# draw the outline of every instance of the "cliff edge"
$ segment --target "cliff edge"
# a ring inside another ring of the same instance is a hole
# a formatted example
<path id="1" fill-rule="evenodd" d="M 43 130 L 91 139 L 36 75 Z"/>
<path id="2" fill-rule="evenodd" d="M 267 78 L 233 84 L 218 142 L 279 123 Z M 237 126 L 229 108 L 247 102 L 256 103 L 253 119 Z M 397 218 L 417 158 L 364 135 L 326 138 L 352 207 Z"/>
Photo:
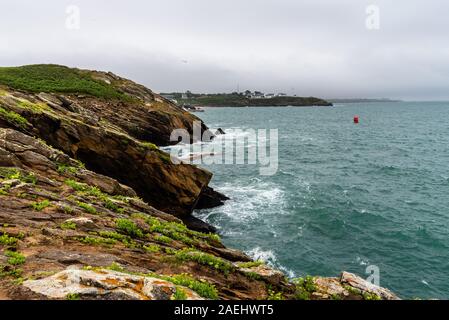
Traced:
<path id="1" fill-rule="evenodd" d="M 169 132 L 176 127 L 191 130 L 191 121 L 197 118 L 173 105 L 144 87 L 109 73 L 72 69 L 60 66 L 39 65 L 19 68 L 0 68 L 0 299 L 299 299 L 398 299 L 391 291 L 371 285 L 355 275 L 344 273 L 338 278 L 308 277 L 292 280 L 260 261 L 253 261 L 242 252 L 224 247 L 218 235 L 211 233 L 207 226 L 193 222 L 197 230 L 190 229 L 184 222 L 192 223 L 190 214 L 205 192 L 210 198 L 213 192 L 207 187 L 212 173 L 190 165 L 172 165 L 167 155 L 155 145 L 169 143 Z"/>

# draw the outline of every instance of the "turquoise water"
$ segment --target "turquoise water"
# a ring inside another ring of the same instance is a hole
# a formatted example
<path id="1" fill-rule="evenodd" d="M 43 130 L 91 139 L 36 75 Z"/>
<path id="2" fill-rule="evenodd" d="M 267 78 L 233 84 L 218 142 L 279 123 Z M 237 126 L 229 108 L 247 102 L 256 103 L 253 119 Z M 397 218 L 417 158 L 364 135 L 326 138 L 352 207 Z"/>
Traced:
<path id="1" fill-rule="evenodd" d="M 449 103 L 380 103 L 339 105 L 333 108 L 209 108 L 200 116 L 211 128 L 279 128 L 279 170 L 275 176 L 260 176 L 257 165 L 206 165 L 214 174 L 212 186 L 233 198 L 222 207 L 200 211 L 195 214 L 217 227 L 227 246 L 241 249 L 256 258 L 263 258 L 292 277 L 310 275 L 337 276 L 343 269 L 366 277 L 366 266 L 375 265 L 380 268 L 380 285 L 391 289 L 404 298 L 449 298 L 449 204 Z M 362 122 L 355 126 L 351 120 L 357 114 Z"/>

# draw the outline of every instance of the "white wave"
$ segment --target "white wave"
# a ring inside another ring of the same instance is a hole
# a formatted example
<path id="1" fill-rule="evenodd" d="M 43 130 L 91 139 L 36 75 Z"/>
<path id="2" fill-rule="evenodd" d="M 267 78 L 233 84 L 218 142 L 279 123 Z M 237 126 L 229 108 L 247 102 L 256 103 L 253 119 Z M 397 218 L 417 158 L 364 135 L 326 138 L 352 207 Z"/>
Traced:
<path id="1" fill-rule="evenodd" d="M 369 260 L 367 259 L 365 259 L 361 257 L 357 256 L 356 259 L 356 263 L 357 263 L 362 266 L 366 266 L 369 265 Z"/>
<path id="2" fill-rule="evenodd" d="M 256 247 L 246 253 L 252 258 L 255 260 L 260 260 L 269 263 L 275 264 L 277 260 L 277 259 L 273 251 L 269 250 L 263 250 L 259 247 Z"/>
<path id="3" fill-rule="evenodd" d="M 272 267 L 280 270 L 285 273 L 287 277 L 292 278 L 296 277 L 295 273 L 291 270 L 281 265 L 277 262 L 277 258 L 273 251 L 269 250 L 264 250 L 259 247 L 257 247 L 246 252 L 251 258 L 255 260 L 259 260 L 263 261 Z"/>
<path id="4" fill-rule="evenodd" d="M 232 183 L 227 183 L 216 189 L 231 198 L 231 200 L 226 201 L 224 206 L 217 208 L 221 214 L 225 214 L 229 219 L 237 221 L 246 221 L 249 219 L 256 219 L 261 217 L 261 215 L 277 214 L 281 214 L 284 212 L 283 208 L 285 207 L 284 192 L 280 187 L 275 184 L 262 182 L 257 178 L 253 178 L 249 185 L 244 185 Z"/>
<path id="5" fill-rule="evenodd" d="M 422 279 L 421 282 L 422 283 L 427 286 L 429 286 L 429 284 L 426 280 Z"/>

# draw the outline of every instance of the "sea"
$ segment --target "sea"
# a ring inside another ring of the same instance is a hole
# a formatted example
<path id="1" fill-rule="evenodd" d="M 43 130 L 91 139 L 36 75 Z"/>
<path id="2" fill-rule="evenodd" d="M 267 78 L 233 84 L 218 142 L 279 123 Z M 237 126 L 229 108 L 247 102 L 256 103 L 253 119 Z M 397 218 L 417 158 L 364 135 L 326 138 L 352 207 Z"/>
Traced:
<path id="1" fill-rule="evenodd" d="M 338 104 L 333 107 L 278 107 L 206 108 L 204 113 L 196 114 L 211 128 L 221 128 L 228 132 L 251 130 L 278 129 L 278 167 L 275 175 L 261 176 L 258 164 L 200 164 L 214 174 L 211 186 L 231 198 L 224 206 L 195 212 L 196 216 L 215 226 L 227 246 L 242 250 L 254 258 L 263 260 L 292 278 L 308 275 L 337 276 L 343 271 L 352 272 L 368 280 L 375 270 L 379 284 L 406 299 L 449 298 L 449 102 L 387 102 Z M 213 143 L 236 138 L 236 132 L 218 137 Z M 248 141 L 245 148 L 254 148 L 256 141 Z M 359 124 L 353 123 L 354 116 L 359 116 Z"/>

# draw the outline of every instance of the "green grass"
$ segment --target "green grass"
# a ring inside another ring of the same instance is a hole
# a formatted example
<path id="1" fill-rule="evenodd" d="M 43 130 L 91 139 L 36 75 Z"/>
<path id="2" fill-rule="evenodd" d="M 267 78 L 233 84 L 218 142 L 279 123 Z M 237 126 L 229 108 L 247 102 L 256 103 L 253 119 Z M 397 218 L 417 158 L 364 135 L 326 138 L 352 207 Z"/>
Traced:
<path id="1" fill-rule="evenodd" d="M 205 281 L 201 281 L 197 280 L 186 274 L 177 274 L 179 275 L 167 276 L 162 276 L 156 275 L 154 276 L 164 280 L 169 281 L 177 285 L 187 287 L 194 291 L 204 298 L 208 299 L 217 300 L 218 298 L 218 292 L 215 286 Z M 148 276 L 153 276 L 152 274 Z"/>
<path id="2" fill-rule="evenodd" d="M 50 206 L 51 204 L 51 203 L 48 199 L 38 202 L 33 202 L 30 206 L 36 211 L 41 211 L 46 208 Z"/>
<path id="3" fill-rule="evenodd" d="M 63 222 L 60 227 L 62 228 L 60 229 L 69 230 L 76 230 L 77 225 L 75 225 L 77 224 L 71 221 L 65 221 L 67 222 Z"/>
<path id="4" fill-rule="evenodd" d="M 22 109 L 29 110 L 34 113 L 37 114 L 41 114 L 46 110 L 50 110 L 50 109 L 46 103 L 33 103 L 29 101 L 25 100 L 22 100 L 17 103 L 17 106 Z"/>
<path id="5" fill-rule="evenodd" d="M 9 192 L 10 186 L 7 186 L 0 188 L 0 197 L 1 195 L 5 196 L 9 194 Z"/>
<path id="6" fill-rule="evenodd" d="M 270 289 L 268 291 L 268 296 L 267 300 L 284 300 L 284 296 L 283 298 L 282 292 L 276 292 Z"/>
<path id="7" fill-rule="evenodd" d="M 162 275 L 154 273 L 149 273 L 147 274 L 135 272 L 131 272 L 127 270 L 116 262 L 114 262 L 108 267 L 103 268 L 106 269 L 115 271 L 139 276 L 156 278 L 170 282 L 178 286 L 186 287 L 194 291 L 203 298 L 217 300 L 218 298 L 218 292 L 214 285 L 210 283 L 205 280 L 198 280 L 187 274 L 166 275 Z M 97 267 L 85 266 L 82 270 L 98 270 L 102 269 L 101 267 Z M 183 296 L 182 293 L 178 293 L 177 297 L 181 298 Z"/>
<path id="8" fill-rule="evenodd" d="M 13 265 L 15 266 L 24 264 L 26 259 L 25 256 L 24 256 L 18 252 L 11 251 L 7 250 L 6 252 L 5 250 L 5 254 L 8 258 L 7 262 L 11 265 Z"/>
<path id="9" fill-rule="evenodd" d="M 80 300 L 80 295 L 76 293 L 70 293 L 66 295 L 66 300 Z"/>
<path id="10" fill-rule="evenodd" d="M 363 299 L 366 300 L 381 300 L 381 297 L 378 295 L 374 293 L 372 293 L 366 292 L 362 294 Z"/>
<path id="11" fill-rule="evenodd" d="M 86 203 L 82 202 L 77 202 L 78 206 L 88 213 L 93 214 L 97 214 L 97 210 L 92 206 Z"/>
<path id="12" fill-rule="evenodd" d="M 295 299 L 300 300 L 310 300 L 311 294 L 317 290 L 314 277 L 308 275 L 307 277 L 294 279 L 292 281 L 295 285 L 296 286 Z"/>
<path id="13" fill-rule="evenodd" d="M 72 179 L 65 180 L 65 184 L 72 188 L 78 193 L 96 198 L 101 201 L 106 208 L 115 212 L 123 214 L 125 210 L 115 203 L 111 198 L 113 198 L 103 192 L 96 186 L 91 186 L 87 184 L 78 182 Z M 116 200 L 123 201 L 118 198 L 114 199 Z"/>
<path id="14" fill-rule="evenodd" d="M 110 231 L 101 231 L 97 234 L 101 237 L 118 241 L 125 245 L 127 247 L 132 248 L 136 248 L 140 246 L 137 242 L 133 241 L 131 237 L 127 235 L 120 234 L 116 232 Z"/>
<path id="15" fill-rule="evenodd" d="M 155 253 L 160 252 L 161 249 L 160 246 L 159 246 L 155 244 L 149 244 L 151 245 L 146 245 L 142 247 L 148 252 L 151 253 Z"/>
<path id="16" fill-rule="evenodd" d="M 163 221 L 153 217 L 141 213 L 139 214 L 133 214 L 132 217 L 135 218 L 139 218 L 145 221 L 150 227 L 150 231 L 159 233 L 174 240 L 180 241 L 188 245 L 193 245 L 197 243 L 199 238 L 208 241 L 217 242 L 221 241 L 220 240 L 219 236 L 215 234 L 207 234 L 195 231 L 189 229 L 182 223 Z"/>
<path id="17" fill-rule="evenodd" d="M 187 300 L 187 295 L 183 289 L 179 287 L 177 287 L 175 292 L 172 298 L 174 300 Z"/>
<path id="18" fill-rule="evenodd" d="M 37 179 L 34 173 L 25 173 L 15 168 L 1 167 L 0 168 L 0 178 L 2 178 L 8 180 L 19 180 L 25 183 L 35 184 L 37 183 Z"/>
<path id="19" fill-rule="evenodd" d="M 166 236 L 162 235 L 157 235 L 154 237 L 155 241 L 157 241 L 165 244 L 169 244 L 172 243 L 173 240 L 170 238 Z"/>
<path id="20" fill-rule="evenodd" d="M 58 173 L 63 174 L 69 173 L 70 174 L 76 174 L 79 170 L 80 168 L 75 167 L 66 165 L 67 164 L 59 164 L 57 169 Z"/>
<path id="21" fill-rule="evenodd" d="M 6 266 L 0 265 L 0 279 L 4 277 L 8 277 L 9 276 L 19 279 L 21 278 L 23 272 L 22 269 L 15 268 L 11 268 L 9 265 L 8 267 Z"/>
<path id="22" fill-rule="evenodd" d="M 211 267 L 221 272 L 222 272 L 226 275 L 230 273 L 230 272 L 234 270 L 234 266 L 232 264 L 225 260 L 207 253 L 202 252 L 191 249 L 184 249 L 176 252 L 175 256 L 178 260 L 183 261 L 193 261 L 199 264 Z"/>
<path id="23" fill-rule="evenodd" d="M 89 186 L 86 184 L 80 183 L 74 180 L 70 179 L 69 179 L 65 181 L 66 186 L 67 185 L 76 191 L 85 191 L 87 190 Z"/>
<path id="24" fill-rule="evenodd" d="M 2 118 L 8 122 L 16 127 L 20 128 L 25 129 L 28 127 L 29 123 L 25 118 L 18 114 L 12 111 L 7 110 L 2 107 L 0 107 L 0 118 Z"/>
<path id="25" fill-rule="evenodd" d="M 133 100 L 112 86 L 102 81 L 94 79 L 89 72 L 57 65 L 30 65 L 19 67 L 4 67 L 0 68 L 0 83 L 16 89 L 34 92 L 64 93 L 73 94 L 83 94 L 106 99 L 115 99 L 127 101 Z"/>
<path id="26" fill-rule="evenodd" d="M 11 246 L 15 246 L 17 243 L 19 239 L 12 237 L 7 234 L 4 234 L 0 236 L 0 244 L 2 245 Z"/>
<path id="27" fill-rule="evenodd" d="M 155 144 L 148 142 L 144 142 L 140 144 L 142 145 L 140 146 L 142 146 L 146 149 L 148 149 L 154 151 L 159 150 L 159 149 Z"/>
<path id="28" fill-rule="evenodd" d="M 139 238 L 143 238 L 144 234 L 142 230 L 131 220 L 127 219 L 117 219 L 116 222 L 116 229 L 132 237 Z"/>
<path id="29" fill-rule="evenodd" d="M 246 262 L 238 263 L 238 267 L 243 268 L 251 268 L 260 266 L 264 264 L 264 262 L 259 260 L 257 261 Z"/>
<path id="30" fill-rule="evenodd" d="M 113 245 L 117 243 L 117 241 L 113 239 L 106 239 L 97 237 L 85 236 L 86 237 L 75 238 L 75 240 L 79 241 L 82 243 L 90 245 Z"/>
<path id="31" fill-rule="evenodd" d="M 263 280 L 262 276 L 260 274 L 253 272 L 246 272 L 244 273 L 247 278 L 253 280 Z"/>

